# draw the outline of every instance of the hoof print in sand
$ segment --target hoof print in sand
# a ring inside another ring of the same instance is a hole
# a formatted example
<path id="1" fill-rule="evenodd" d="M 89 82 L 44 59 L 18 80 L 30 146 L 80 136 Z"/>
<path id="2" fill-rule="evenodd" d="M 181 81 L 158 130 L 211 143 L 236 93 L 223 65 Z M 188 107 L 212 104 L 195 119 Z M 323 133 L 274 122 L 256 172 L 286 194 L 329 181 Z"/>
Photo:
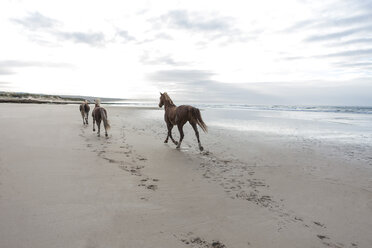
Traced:
<path id="1" fill-rule="evenodd" d="M 314 224 L 321 227 L 326 228 L 325 225 L 319 222 L 315 221 L 313 221 Z"/>
<path id="2" fill-rule="evenodd" d="M 206 156 L 210 155 L 210 152 L 208 151 L 202 151 L 201 154 Z"/>
<path id="3" fill-rule="evenodd" d="M 147 159 L 143 157 L 137 157 L 138 160 L 142 161 L 146 161 Z"/>
<path id="4" fill-rule="evenodd" d="M 110 158 L 104 157 L 102 158 L 106 160 L 110 163 L 117 163 L 119 162 L 115 160 Z"/>
<path id="5" fill-rule="evenodd" d="M 151 185 L 146 186 L 147 189 L 154 190 L 154 191 L 159 187 L 156 185 L 151 184 Z"/>
<path id="6" fill-rule="evenodd" d="M 144 178 L 140 180 L 141 183 L 137 185 L 140 186 L 141 186 L 154 191 L 157 190 L 158 186 L 154 184 L 152 184 L 150 183 L 152 182 L 156 182 L 160 180 L 158 179 L 152 179 L 148 178 Z M 151 184 L 145 184 L 147 183 L 149 183 Z"/>
<path id="7" fill-rule="evenodd" d="M 181 241 L 185 244 L 191 246 L 189 247 L 206 248 L 226 248 L 226 246 L 222 243 L 219 241 L 215 241 L 209 242 L 199 237 L 192 237 L 188 238 L 181 239 Z"/>
<path id="8" fill-rule="evenodd" d="M 260 206 L 267 207 L 271 207 L 273 202 L 271 197 L 269 196 L 263 195 L 265 196 L 259 196 L 257 193 L 253 192 L 248 193 L 244 191 L 242 191 L 236 194 L 237 199 L 238 198 L 253 202 Z"/>
<path id="9" fill-rule="evenodd" d="M 317 235 L 318 238 L 322 240 L 327 239 L 329 239 L 327 236 L 323 235 Z"/>
<path id="10" fill-rule="evenodd" d="M 316 235 L 322 242 L 325 246 L 335 248 L 342 248 L 345 246 L 341 243 L 334 243 L 330 241 L 330 238 L 324 235 Z M 354 247 L 358 247 L 356 246 L 351 246 Z M 355 245 L 354 242 L 353 244 Z"/>

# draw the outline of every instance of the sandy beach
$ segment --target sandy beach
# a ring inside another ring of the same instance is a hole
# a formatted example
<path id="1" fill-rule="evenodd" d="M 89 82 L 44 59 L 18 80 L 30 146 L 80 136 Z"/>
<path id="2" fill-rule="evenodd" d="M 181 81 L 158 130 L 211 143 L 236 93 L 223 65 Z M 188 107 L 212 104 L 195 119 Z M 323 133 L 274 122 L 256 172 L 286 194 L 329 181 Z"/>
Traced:
<path id="1" fill-rule="evenodd" d="M 172 143 L 164 144 L 166 129 L 163 119 L 163 109 L 105 106 L 111 126 L 108 139 L 92 132 L 92 118 L 88 126 L 83 126 L 77 105 L 57 105 L 13 104 L 3 103 L 0 108 L 0 247 L 12 248 L 33 247 L 43 248 L 58 247 L 104 248 L 159 247 L 212 247 L 216 248 L 271 247 L 331 247 L 335 248 L 352 247 L 372 247 L 372 155 L 361 148 L 361 155 L 347 153 L 348 146 L 342 147 L 326 143 L 287 139 L 257 132 L 239 132 L 210 126 L 207 134 L 200 132 L 204 152 L 199 152 L 191 125 L 185 125 L 185 139 L 179 151 Z M 178 130 L 174 127 L 173 134 L 178 139 Z"/>

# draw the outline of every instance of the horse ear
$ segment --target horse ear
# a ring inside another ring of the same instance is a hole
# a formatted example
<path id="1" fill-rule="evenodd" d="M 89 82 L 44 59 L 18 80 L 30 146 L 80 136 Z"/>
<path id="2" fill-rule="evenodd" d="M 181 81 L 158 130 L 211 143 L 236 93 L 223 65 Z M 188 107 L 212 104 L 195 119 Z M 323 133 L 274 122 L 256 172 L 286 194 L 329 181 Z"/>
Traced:
<path id="1" fill-rule="evenodd" d="M 163 93 L 159 92 L 162 97 Z"/>

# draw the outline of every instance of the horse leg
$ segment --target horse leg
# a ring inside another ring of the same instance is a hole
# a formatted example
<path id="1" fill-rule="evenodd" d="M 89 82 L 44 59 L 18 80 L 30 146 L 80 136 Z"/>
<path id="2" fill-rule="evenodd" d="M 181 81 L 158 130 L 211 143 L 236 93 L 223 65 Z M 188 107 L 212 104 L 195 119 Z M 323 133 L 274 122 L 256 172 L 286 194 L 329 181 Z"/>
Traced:
<path id="1" fill-rule="evenodd" d="M 98 131 L 97 135 L 98 135 L 99 138 L 100 136 L 100 128 L 101 120 L 97 120 Z"/>
<path id="2" fill-rule="evenodd" d="M 178 127 L 178 129 L 180 133 L 180 139 L 176 148 L 179 149 L 181 145 L 182 141 L 184 137 L 184 134 L 183 129 L 184 123 L 181 123 L 177 125 Z"/>
<path id="3" fill-rule="evenodd" d="M 95 118 L 93 116 L 93 133 L 95 130 Z"/>
<path id="4" fill-rule="evenodd" d="M 85 116 L 86 122 L 87 126 L 88 125 L 89 113 L 86 113 L 86 118 Z"/>
<path id="5" fill-rule="evenodd" d="M 83 125 L 85 125 L 84 115 L 82 111 L 81 113 L 83 121 Z"/>
<path id="6" fill-rule="evenodd" d="M 168 139 L 169 137 L 170 131 L 173 127 L 174 126 L 168 123 L 167 124 L 167 128 L 168 132 L 167 130 L 167 136 L 164 142 L 164 143 L 168 143 Z"/>
<path id="7" fill-rule="evenodd" d="M 105 137 L 108 137 L 108 132 L 107 134 L 106 126 L 104 126 L 105 130 Z"/>
<path id="8" fill-rule="evenodd" d="M 164 140 L 164 143 L 168 143 L 168 138 L 170 137 L 173 143 L 176 145 L 179 143 L 173 139 L 175 138 L 172 137 L 172 130 L 174 126 L 174 125 L 170 123 L 168 124 L 167 122 L 167 126 L 168 132 L 165 142 Z"/>
<path id="9" fill-rule="evenodd" d="M 195 132 L 195 134 L 197 138 L 198 143 L 200 151 L 204 151 L 202 150 L 204 149 L 200 142 L 199 135 L 199 134 L 196 123 L 190 123 L 192 126 Z"/>
<path id="10" fill-rule="evenodd" d="M 177 145 L 178 145 L 178 142 L 174 140 L 174 138 L 172 136 L 172 130 L 174 125 L 170 124 L 170 128 L 168 130 L 168 135 L 171 139 L 174 144 Z"/>

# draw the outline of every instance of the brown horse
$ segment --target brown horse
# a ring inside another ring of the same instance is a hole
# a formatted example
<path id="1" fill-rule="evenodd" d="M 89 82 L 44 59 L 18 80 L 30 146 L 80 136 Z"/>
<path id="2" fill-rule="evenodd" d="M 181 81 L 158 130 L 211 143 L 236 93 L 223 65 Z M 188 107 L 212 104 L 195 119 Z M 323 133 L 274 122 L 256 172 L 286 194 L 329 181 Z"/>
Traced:
<path id="1" fill-rule="evenodd" d="M 93 131 L 95 131 L 95 122 L 97 122 L 98 130 L 97 134 L 100 136 L 100 128 L 101 120 L 102 120 L 104 125 L 105 131 L 105 136 L 108 137 L 108 135 L 107 130 L 110 129 L 110 125 L 107 118 L 107 111 L 102 107 L 100 107 L 100 102 L 101 101 L 97 100 L 95 102 L 95 107 L 93 111 L 92 110 L 93 124 Z"/>
<path id="2" fill-rule="evenodd" d="M 79 110 L 80 110 L 83 121 L 83 125 L 87 124 L 88 126 L 88 119 L 90 108 L 87 100 L 86 100 L 80 105 Z"/>
<path id="3" fill-rule="evenodd" d="M 166 92 L 160 94 L 160 98 L 159 107 L 165 106 L 165 113 L 164 118 L 167 125 L 168 133 L 164 143 L 168 143 L 168 138 L 170 137 L 172 141 L 177 146 L 178 150 L 184 137 L 183 126 L 188 120 L 195 132 L 197 139 L 200 151 L 203 151 L 203 147 L 201 145 L 199 137 L 199 133 L 197 127 L 198 124 L 204 132 L 207 132 L 207 126 L 203 121 L 199 109 L 188 105 L 182 105 L 177 107 Z M 171 132 L 174 125 L 177 125 L 178 129 L 180 133 L 180 138 L 179 142 L 175 141 L 172 136 Z"/>

